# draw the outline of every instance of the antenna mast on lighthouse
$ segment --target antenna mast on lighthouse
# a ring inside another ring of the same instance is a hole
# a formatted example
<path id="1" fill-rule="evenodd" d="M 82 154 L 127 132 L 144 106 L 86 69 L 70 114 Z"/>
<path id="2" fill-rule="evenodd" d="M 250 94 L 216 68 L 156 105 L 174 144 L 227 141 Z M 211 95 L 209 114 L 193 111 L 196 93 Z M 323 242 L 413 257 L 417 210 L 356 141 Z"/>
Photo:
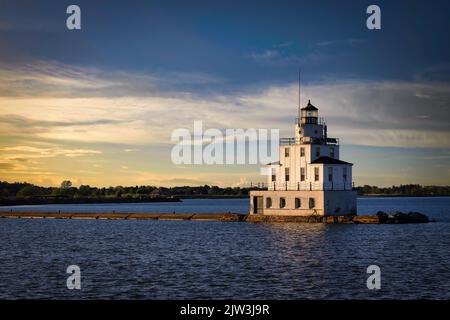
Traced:
<path id="1" fill-rule="evenodd" d="M 301 114 L 301 69 L 299 66 L 298 75 L 298 121 L 300 124 Z"/>

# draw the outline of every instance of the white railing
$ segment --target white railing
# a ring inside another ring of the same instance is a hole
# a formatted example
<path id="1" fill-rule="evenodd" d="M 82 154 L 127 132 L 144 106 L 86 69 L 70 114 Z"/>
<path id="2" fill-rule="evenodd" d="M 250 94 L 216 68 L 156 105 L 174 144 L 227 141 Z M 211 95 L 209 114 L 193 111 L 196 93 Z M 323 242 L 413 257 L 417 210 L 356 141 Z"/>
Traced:
<path id="1" fill-rule="evenodd" d="M 285 183 L 273 183 L 267 184 L 267 190 L 294 190 L 301 191 L 324 190 L 352 190 L 353 186 L 351 182 L 341 183 L 333 182 L 317 183 L 319 182 L 301 183 L 292 183 L 289 182 Z"/>
<path id="2" fill-rule="evenodd" d="M 335 145 L 339 145 L 339 139 L 337 138 L 325 138 L 303 137 L 299 139 L 293 138 L 280 138 L 279 142 L 281 146 L 282 145 L 286 145 L 303 144 L 322 144 Z"/>

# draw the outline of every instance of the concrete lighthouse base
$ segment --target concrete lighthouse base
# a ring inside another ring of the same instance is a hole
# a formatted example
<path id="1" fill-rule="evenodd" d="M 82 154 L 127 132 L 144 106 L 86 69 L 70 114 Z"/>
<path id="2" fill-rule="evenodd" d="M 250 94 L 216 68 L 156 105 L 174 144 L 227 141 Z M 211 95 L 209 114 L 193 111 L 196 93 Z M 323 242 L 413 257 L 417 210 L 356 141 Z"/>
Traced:
<path id="1" fill-rule="evenodd" d="M 334 216 L 355 215 L 357 211 L 356 191 L 346 190 L 310 190 L 303 191 L 289 190 L 283 191 L 261 190 L 250 191 L 250 215 L 265 215 L 296 216 L 310 216 L 314 215 L 321 216 Z"/>

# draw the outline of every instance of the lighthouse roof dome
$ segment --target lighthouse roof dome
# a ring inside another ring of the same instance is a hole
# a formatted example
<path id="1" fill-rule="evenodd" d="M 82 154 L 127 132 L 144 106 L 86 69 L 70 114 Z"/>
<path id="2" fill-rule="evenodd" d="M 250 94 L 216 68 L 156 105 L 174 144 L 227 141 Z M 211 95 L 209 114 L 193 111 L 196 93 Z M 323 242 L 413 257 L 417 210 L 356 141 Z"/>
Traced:
<path id="1" fill-rule="evenodd" d="M 312 111 L 316 111 L 319 109 L 317 108 L 311 104 L 310 100 L 308 100 L 308 102 L 307 106 L 301 109 L 301 110 Z"/>
<path id="2" fill-rule="evenodd" d="M 326 156 L 322 156 L 315 160 L 311 161 L 311 164 L 335 164 L 350 165 L 354 165 L 351 163 L 347 162 L 337 159 Z"/>

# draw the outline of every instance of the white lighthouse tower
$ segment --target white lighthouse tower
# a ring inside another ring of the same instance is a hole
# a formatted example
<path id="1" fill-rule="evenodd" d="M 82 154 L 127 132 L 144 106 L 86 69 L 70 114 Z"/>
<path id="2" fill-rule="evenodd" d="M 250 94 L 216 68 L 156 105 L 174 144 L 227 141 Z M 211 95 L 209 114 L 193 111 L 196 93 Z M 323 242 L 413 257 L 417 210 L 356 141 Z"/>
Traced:
<path id="1" fill-rule="evenodd" d="M 250 192 L 250 214 L 267 215 L 287 215 L 306 216 L 313 215 L 334 216 L 352 214 L 356 214 L 356 192 L 352 190 L 352 163 L 340 160 L 339 143 L 338 138 L 329 138 L 327 134 L 327 127 L 323 119 L 319 118 L 318 110 L 309 100 L 307 105 L 300 109 L 300 118 L 296 120 L 294 138 L 280 138 L 280 157 L 279 162 L 269 164 L 269 169 L 271 173 L 268 177 L 268 190 L 256 190 Z"/>

